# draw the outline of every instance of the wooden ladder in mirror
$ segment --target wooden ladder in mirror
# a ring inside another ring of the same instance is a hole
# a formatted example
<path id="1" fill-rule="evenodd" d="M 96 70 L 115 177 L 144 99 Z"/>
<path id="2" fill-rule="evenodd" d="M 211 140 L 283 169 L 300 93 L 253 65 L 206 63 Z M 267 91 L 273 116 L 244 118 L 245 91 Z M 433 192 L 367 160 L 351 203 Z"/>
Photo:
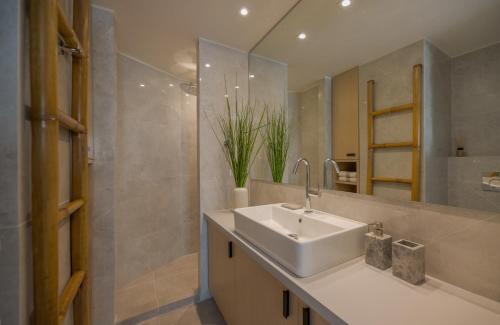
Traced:
<path id="1" fill-rule="evenodd" d="M 374 96 L 375 81 L 370 79 L 367 83 L 367 97 L 368 119 L 367 130 L 368 138 L 367 185 L 367 194 L 372 195 L 373 193 L 374 182 L 382 182 L 408 184 L 411 186 L 411 199 L 415 201 L 420 201 L 420 162 L 421 140 L 421 98 L 422 76 L 422 65 L 418 64 L 413 67 L 413 89 L 412 102 L 407 104 L 381 109 L 375 110 L 374 105 L 375 101 Z M 404 111 L 412 111 L 412 141 L 406 142 L 380 143 L 375 145 L 374 140 L 373 126 L 375 118 L 384 115 Z M 374 176 L 374 150 L 388 148 L 412 148 L 412 164 L 411 179 L 398 178 Z"/>
<path id="2" fill-rule="evenodd" d="M 34 303 L 33 321 L 35 325 L 52 325 L 61 324 L 65 318 L 71 303 L 73 303 L 73 316 L 75 324 L 90 325 L 89 235 L 88 204 L 88 161 L 87 144 L 89 77 L 89 0 L 73 0 L 73 27 L 56 0 L 30 0 L 29 15 L 31 106 L 30 114 L 31 126 L 31 197 Z M 71 133 L 72 159 L 71 166 L 71 202 L 59 207 L 58 147 L 59 135 L 59 127 L 67 128 Z M 72 55 L 72 66 L 71 115 L 59 111 L 57 96 L 57 71 L 58 37 L 63 42 L 63 51 Z M 66 218 L 70 218 L 71 236 L 71 269 L 72 275 L 59 296 L 58 284 L 59 269 L 58 252 L 58 224 Z"/>

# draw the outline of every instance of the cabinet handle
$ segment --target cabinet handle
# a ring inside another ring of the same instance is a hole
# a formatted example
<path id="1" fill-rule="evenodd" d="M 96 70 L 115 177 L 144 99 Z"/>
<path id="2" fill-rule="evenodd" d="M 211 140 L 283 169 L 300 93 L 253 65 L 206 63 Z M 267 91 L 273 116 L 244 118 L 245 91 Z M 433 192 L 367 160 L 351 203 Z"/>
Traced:
<path id="1" fill-rule="evenodd" d="M 290 313 L 290 294 L 289 290 L 284 290 L 283 293 L 283 316 L 285 319 L 289 317 Z"/>
<path id="2" fill-rule="evenodd" d="M 310 325 L 310 309 L 309 307 L 305 307 L 304 309 L 303 307 L 303 325 Z"/>
<path id="3" fill-rule="evenodd" d="M 228 241 L 228 257 L 231 258 L 233 257 L 233 245 L 232 241 Z"/>
<path id="4" fill-rule="evenodd" d="M 350 157 L 354 157 L 357 155 L 354 153 L 347 153 L 346 156 Z"/>

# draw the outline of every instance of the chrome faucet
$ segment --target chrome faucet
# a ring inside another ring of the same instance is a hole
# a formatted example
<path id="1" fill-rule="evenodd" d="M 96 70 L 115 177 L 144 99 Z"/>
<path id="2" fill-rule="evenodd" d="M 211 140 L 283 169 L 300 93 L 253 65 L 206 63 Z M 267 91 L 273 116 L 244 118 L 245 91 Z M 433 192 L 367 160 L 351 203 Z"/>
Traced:
<path id="1" fill-rule="evenodd" d="M 319 197 L 320 195 L 319 184 L 318 186 L 318 190 L 316 191 L 310 189 L 310 164 L 307 159 L 303 158 L 299 158 L 296 163 L 293 170 L 293 174 L 296 175 L 299 166 L 302 162 L 305 165 L 306 169 L 306 177 L 305 194 L 305 198 L 306 202 L 305 209 L 304 211 L 308 213 L 312 212 L 311 205 L 311 196 L 315 197 Z"/>
<path id="2" fill-rule="evenodd" d="M 326 158 L 328 159 L 325 159 L 323 169 L 323 178 L 324 188 L 327 188 L 327 182 L 328 184 L 327 175 L 327 171 L 328 167 L 330 164 L 334 167 L 335 171 L 337 174 L 338 176 L 340 173 L 340 169 L 337 163 L 337 162 L 330 158 Z"/>

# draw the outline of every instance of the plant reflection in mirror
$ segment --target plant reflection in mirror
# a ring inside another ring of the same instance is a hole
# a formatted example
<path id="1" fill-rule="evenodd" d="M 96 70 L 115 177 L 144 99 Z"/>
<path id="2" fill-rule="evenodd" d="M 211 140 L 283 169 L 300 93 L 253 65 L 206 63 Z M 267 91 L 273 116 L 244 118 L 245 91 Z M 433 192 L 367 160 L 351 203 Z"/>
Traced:
<path id="1" fill-rule="evenodd" d="M 278 112 L 270 112 L 266 106 L 267 117 L 266 122 L 265 135 L 266 153 L 272 176 L 274 182 L 281 183 L 283 179 L 289 146 L 289 133 L 286 118 L 286 113 L 283 107 Z"/>

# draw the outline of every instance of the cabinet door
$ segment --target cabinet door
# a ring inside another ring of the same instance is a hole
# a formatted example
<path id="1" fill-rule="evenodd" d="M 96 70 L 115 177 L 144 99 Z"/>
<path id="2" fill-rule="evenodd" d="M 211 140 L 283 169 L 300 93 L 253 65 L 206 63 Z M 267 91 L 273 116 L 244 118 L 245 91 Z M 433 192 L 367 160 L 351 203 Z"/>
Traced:
<path id="1" fill-rule="evenodd" d="M 297 308 L 298 300 L 277 280 L 260 266 L 249 256 L 240 250 L 236 250 L 235 254 L 236 286 L 236 319 L 238 325 L 297 325 Z"/>
<path id="2" fill-rule="evenodd" d="M 359 159 L 358 136 L 358 91 L 359 87 L 358 76 L 358 68 L 355 68 L 333 77 L 333 97 L 332 108 L 333 124 L 332 128 L 333 138 L 333 158 L 341 160 L 344 159 Z"/>
<path id="3" fill-rule="evenodd" d="M 209 223 L 208 226 L 208 258 L 209 280 L 209 290 L 225 320 L 228 325 L 236 325 L 240 324 L 235 319 L 235 315 L 234 308 L 236 304 L 235 295 L 235 284 L 234 277 L 235 275 L 234 260 L 231 256 L 231 245 L 234 250 L 234 246 L 226 235 L 214 225 Z"/>
<path id="4" fill-rule="evenodd" d="M 299 320 L 298 324 L 301 325 L 334 325 L 336 324 L 331 324 L 323 318 L 316 312 L 301 302 L 298 303 L 299 307 L 298 313 L 299 315 Z"/>

